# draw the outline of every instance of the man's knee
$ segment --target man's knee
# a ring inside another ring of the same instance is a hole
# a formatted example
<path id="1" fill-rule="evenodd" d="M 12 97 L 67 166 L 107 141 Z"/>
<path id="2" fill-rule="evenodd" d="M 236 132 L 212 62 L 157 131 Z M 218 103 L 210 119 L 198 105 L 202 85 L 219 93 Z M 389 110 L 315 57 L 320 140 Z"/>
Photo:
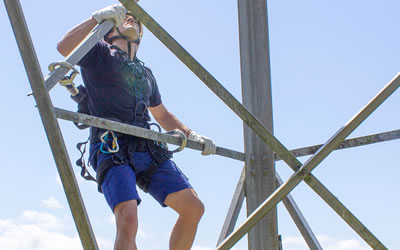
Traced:
<path id="1" fill-rule="evenodd" d="M 203 203 L 198 198 L 198 204 L 197 202 L 196 206 L 193 211 L 193 218 L 196 220 L 200 221 L 200 220 L 203 215 L 205 211 L 205 207 Z"/>
<path id="2" fill-rule="evenodd" d="M 205 209 L 204 205 L 198 197 L 193 189 L 185 189 L 168 195 L 166 199 L 165 204 L 173 209 L 183 218 L 187 220 L 190 220 L 194 222 L 198 222 L 201 218 L 204 213 Z"/>
<path id="3" fill-rule="evenodd" d="M 194 222 L 199 222 L 205 211 L 205 207 L 201 200 L 197 198 L 197 195 L 192 201 L 187 203 L 183 208 L 179 214 L 183 217 L 190 220 Z"/>
<path id="4" fill-rule="evenodd" d="M 137 214 L 137 204 L 136 200 L 130 200 L 132 201 L 123 202 L 119 204 L 115 207 L 114 212 L 116 219 L 117 228 L 125 231 L 127 230 L 136 232 L 138 223 Z"/>

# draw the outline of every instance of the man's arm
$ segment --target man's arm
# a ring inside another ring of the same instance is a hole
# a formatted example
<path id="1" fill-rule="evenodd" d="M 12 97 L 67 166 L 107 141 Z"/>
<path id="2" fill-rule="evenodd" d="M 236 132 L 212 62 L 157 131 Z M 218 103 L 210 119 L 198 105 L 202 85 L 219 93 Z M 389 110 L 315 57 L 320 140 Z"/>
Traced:
<path id="1" fill-rule="evenodd" d="M 178 129 L 185 133 L 185 134 L 188 139 L 196 141 L 204 144 L 204 149 L 203 147 L 202 155 L 208 155 L 216 153 L 216 146 L 214 142 L 210 139 L 204 136 L 198 134 L 194 132 L 177 119 L 173 114 L 169 112 L 163 104 L 161 104 L 155 107 L 148 107 L 155 119 L 164 129 L 168 131 Z"/>
<path id="2" fill-rule="evenodd" d="M 63 56 L 67 56 L 89 33 L 98 23 L 93 17 L 91 17 L 74 27 L 69 31 L 65 34 L 61 41 L 57 43 L 57 49 Z"/>
<path id="3" fill-rule="evenodd" d="M 126 13 L 126 9 L 122 5 L 118 4 L 114 4 L 94 12 L 90 18 L 84 21 L 73 28 L 69 31 L 57 45 L 57 49 L 63 56 L 67 56 L 89 33 L 95 26 L 105 20 L 110 19 L 114 20 L 116 27 L 124 20 Z"/>
<path id="4" fill-rule="evenodd" d="M 185 133 L 186 136 L 188 137 L 191 131 L 191 130 L 176 118 L 173 114 L 169 112 L 163 104 L 161 104 L 155 107 L 148 107 L 156 121 L 167 131 L 178 129 Z"/>

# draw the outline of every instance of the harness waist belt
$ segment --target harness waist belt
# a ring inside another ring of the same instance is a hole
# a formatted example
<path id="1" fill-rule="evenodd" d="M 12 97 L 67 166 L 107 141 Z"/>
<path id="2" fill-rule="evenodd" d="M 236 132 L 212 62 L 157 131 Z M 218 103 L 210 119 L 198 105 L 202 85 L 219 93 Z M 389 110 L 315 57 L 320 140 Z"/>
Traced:
<path id="1" fill-rule="evenodd" d="M 149 185 L 152 177 L 159 167 L 162 164 L 168 159 L 172 158 L 172 153 L 158 145 L 154 141 L 140 138 L 132 136 L 126 136 L 124 142 L 123 146 L 120 148 L 119 152 L 115 153 L 109 158 L 100 163 L 96 172 L 97 172 L 96 178 L 98 183 L 98 188 L 99 192 L 102 192 L 101 188 L 101 184 L 106 174 L 111 167 L 117 167 L 118 165 L 127 163 L 131 166 L 133 170 L 136 174 L 136 183 L 144 192 L 148 192 Z M 134 159 L 130 158 L 133 156 L 134 152 L 149 152 L 152 157 L 152 161 L 145 171 L 138 173 L 135 168 L 134 163 Z M 97 157 L 101 153 L 99 149 Z"/>

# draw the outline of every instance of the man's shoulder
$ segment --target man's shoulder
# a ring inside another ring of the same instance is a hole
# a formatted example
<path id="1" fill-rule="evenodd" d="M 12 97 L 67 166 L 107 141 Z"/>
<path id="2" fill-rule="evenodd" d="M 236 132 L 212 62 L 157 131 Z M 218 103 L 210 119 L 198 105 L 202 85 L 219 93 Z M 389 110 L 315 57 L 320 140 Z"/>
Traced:
<path id="1" fill-rule="evenodd" d="M 145 71 L 148 78 L 153 84 L 156 84 L 156 80 L 151 69 L 149 67 L 145 66 L 144 67 Z"/>
<path id="2" fill-rule="evenodd" d="M 111 46 L 111 45 L 102 39 L 100 39 L 97 44 L 97 45 L 108 48 L 109 50 Z"/>
<path id="3" fill-rule="evenodd" d="M 149 66 L 144 66 L 145 71 L 153 75 L 151 68 L 147 67 Z"/>
<path id="4" fill-rule="evenodd" d="M 87 70 L 92 69 L 96 66 L 101 64 L 105 60 L 109 57 L 105 56 L 105 55 L 110 54 L 111 49 L 110 46 L 112 46 L 103 40 L 99 40 L 93 48 L 78 62 L 78 66 Z"/>

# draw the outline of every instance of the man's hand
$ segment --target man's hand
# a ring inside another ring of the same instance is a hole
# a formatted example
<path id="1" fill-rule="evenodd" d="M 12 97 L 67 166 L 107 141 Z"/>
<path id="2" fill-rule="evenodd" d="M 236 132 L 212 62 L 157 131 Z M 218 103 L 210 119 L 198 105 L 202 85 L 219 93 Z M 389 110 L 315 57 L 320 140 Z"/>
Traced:
<path id="1" fill-rule="evenodd" d="M 118 27 L 125 18 L 127 11 L 123 6 L 119 4 L 115 4 L 104 8 L 93 13 L 92 16 L 97 22 L 98 23 L 100 23 L 108 19 L 113 19 L 115 23 L 115 26 Z"/>
<path id="2" fill-rule="evenodd" d="M 214 142 L 210 139 L 204 136 L 198 134 L 192 131 L 191 132 L 188 137 L 189 140 L 197 141 L 198 142 L 204 144 L 204 148 L 202 152 L 202 155 L 206 155 L 215 154 L 216 152 L 216 146 Z"/>

